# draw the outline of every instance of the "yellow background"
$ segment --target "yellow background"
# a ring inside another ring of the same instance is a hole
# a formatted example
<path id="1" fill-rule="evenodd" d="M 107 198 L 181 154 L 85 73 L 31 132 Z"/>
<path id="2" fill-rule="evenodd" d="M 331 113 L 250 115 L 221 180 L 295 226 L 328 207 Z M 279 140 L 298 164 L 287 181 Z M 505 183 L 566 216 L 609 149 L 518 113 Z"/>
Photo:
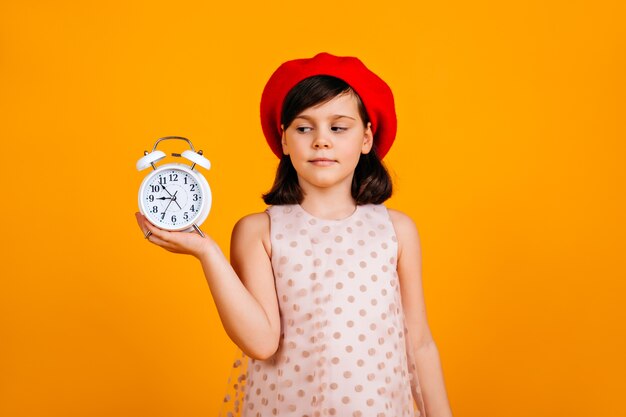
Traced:
<path id="1" fill-rule="evenodd" d="M 625 257 L 625 8 L 622 1 L 493 1 L 397 2 L 330 1 L 298 2 L 134 2 L 4 1 L 0 6 L 0 113 L 2 166 L 0 328 L 0 416 L 216 416 L 236 349 L 224 332 L 198 262 L 192 257 L 172 254 L 145 241 L 135 222 L 138 186 L 147 171 L 137 173 L 134 162 L 163 135 L 188 136 L 214 164 L 206 174 L 214 194 L 214 207 L 203 227 L 227 253 L 232 226 L 244 214 L 265 209 L 259 195 L 270 187 L 278 161 L 264 143 L 257 110 L 263 85 L 280 62 L 321 52 L 358 56 L 393 87 L 400 129 L 387 159 L 397 190 L 387 206 L 405 211 L 416 221 L 422 238 L 424 286 L 430 324 L 441 355 L 448 392 L 455 416 L 623 416 L 626 368 Z M 182 142 L 170 142 L 165 151 L 181 151 Z"/>

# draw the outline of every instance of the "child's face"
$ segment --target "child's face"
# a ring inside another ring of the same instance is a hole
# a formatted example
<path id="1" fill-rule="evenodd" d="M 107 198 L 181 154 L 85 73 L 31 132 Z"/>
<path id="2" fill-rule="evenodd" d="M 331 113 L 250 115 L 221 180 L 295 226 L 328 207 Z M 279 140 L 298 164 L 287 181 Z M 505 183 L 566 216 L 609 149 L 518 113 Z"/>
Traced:
<path id="1" fill-rule="evenodd" d="M 342 94 L 325 103 L 308 108 L 299 114 L 285 130 L 283 126 L 282 146 L 284 153 L 290 156 L 293 165 L 297 172 L 301 188 L 309 185 L 326 188 L 338 184 L 351 185 L 353 174 L 361 153 L 367 154 L 372 149 L 372 140 L 371 123 L 365 128 L 359 113 L 356 97 L 351 94 Z"/>

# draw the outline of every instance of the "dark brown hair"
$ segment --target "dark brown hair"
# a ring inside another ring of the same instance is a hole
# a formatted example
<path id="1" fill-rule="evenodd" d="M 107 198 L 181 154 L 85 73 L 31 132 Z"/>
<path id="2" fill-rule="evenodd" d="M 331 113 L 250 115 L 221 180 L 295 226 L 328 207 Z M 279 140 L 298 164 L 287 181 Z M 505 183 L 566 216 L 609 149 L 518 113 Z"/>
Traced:
<path id="1" fill-rule="evenodd" d="M 326 102 L 339 95 L 349 93 L 356 97 L 360 116 L 365 127 L 369 123 L 369 117 L 360 97 L 347 83 L 336 77 L 324 75 L 317 75 L 305 79 L 301 81 L 289 91 L 284 100 L 281 115 L 281 123 L 287 128 L 298 115 L 307 108 Z M 352 179 L 351 193 L 357 205 L 370 204 L 380 204 L 392 196 L 392 182 L 388 172 L 378 156 L 375 143 L 368 154 L 361 154 Z M 262 195 L 264 202 L 269 205 L 300 204 L 304 198 L 303 192 L 298 182 L 297 173 L 291 162 L 290 156 L 283 155 L 278 166 L 274 183 L 270 191 Z"/>

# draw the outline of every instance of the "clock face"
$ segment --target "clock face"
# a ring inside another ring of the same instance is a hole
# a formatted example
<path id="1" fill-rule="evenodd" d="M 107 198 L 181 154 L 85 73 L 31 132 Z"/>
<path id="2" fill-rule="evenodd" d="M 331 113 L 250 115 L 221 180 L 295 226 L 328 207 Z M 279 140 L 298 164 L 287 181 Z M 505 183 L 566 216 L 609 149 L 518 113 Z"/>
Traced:
<path id="1" fill-rule="evenodd" d="M 192 225 L 201 213 L 207 198 L 201 185 L 197 178 L 186 170 L 174 168 L 170 168 L 153 172 L 151 177 L 146 178 L 140 197 L 146 216 L 155 225 L 162 228 L 172 230 Z"/>

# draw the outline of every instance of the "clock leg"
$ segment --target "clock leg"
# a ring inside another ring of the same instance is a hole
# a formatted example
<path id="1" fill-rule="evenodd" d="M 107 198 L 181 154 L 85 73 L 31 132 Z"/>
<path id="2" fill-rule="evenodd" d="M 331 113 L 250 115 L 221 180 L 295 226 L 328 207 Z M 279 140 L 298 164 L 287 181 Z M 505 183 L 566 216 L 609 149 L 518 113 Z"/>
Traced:
<path id="1" fill-rule="evenodd" d="M 199 236 L 205 237 L 204 233 L 202 232 L 198 226 L 194 223 L 193 226 L 196 231 L 201 235 Z"/>

